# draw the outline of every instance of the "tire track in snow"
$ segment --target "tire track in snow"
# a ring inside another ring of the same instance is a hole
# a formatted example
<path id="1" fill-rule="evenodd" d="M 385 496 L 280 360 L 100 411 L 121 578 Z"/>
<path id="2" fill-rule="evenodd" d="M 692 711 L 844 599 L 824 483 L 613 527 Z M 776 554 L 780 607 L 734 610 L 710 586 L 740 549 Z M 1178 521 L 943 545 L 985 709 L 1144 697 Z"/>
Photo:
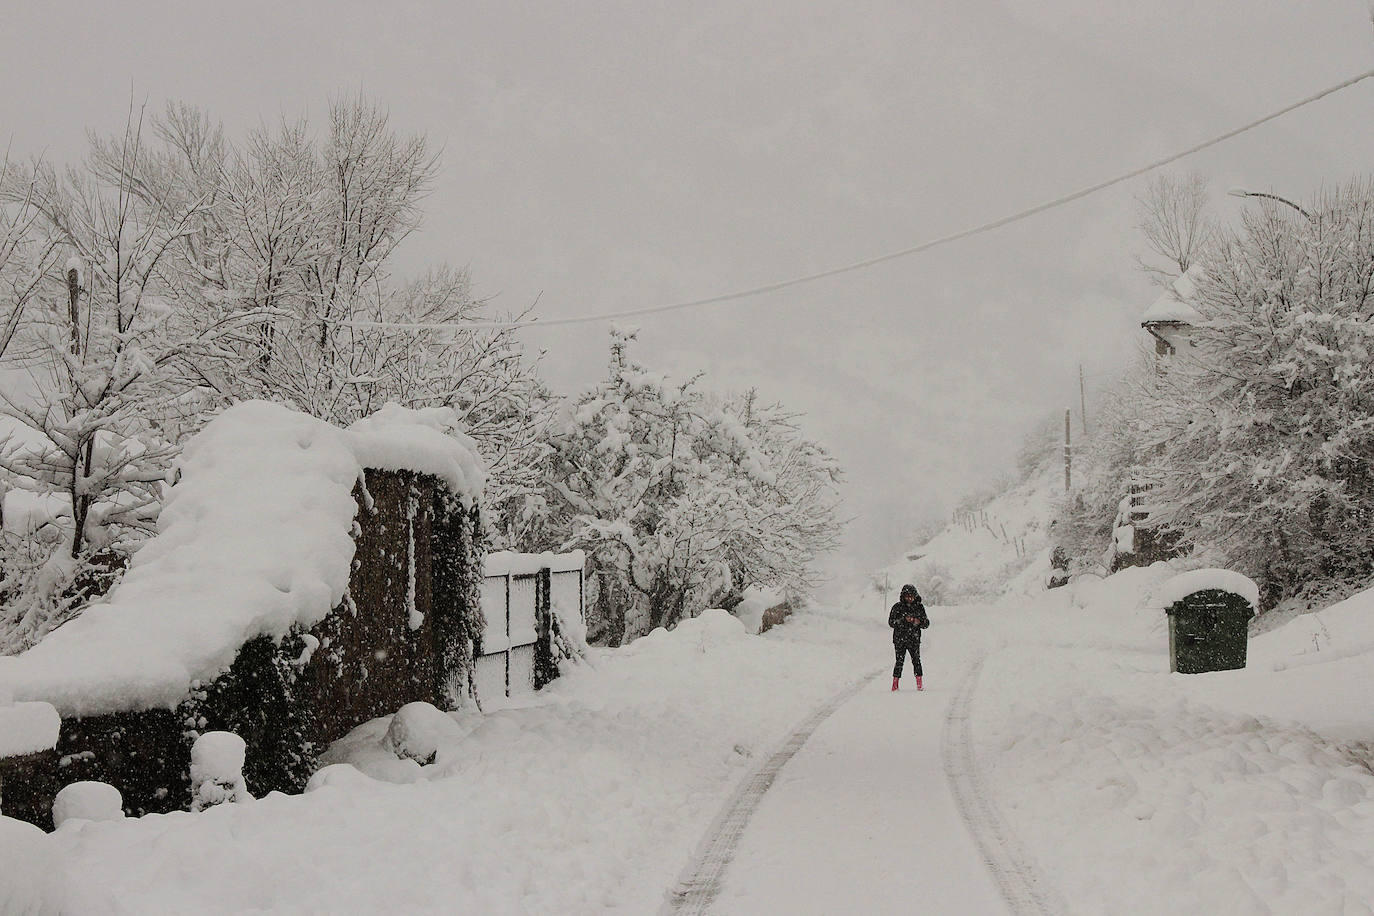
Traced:
<path id="1" fill-rule="evenodd" d="M 1069 912 L 1057 892 L 1037 871 L 1029 854 L 995 807 L 978 768 L 972 742 L 970 710 L 975 687 L 986 657 L 981 655 L 972 665 L 960 683 L 946 713 L 941 745 L 944 768 L 957 807 L 1010 910 L 1016 914 L 1055 914 Z"/>
<path id="2" fill-rule="evenodd" d="M 782 767 L 796 754 L 821 723 L 881 673 L 882 668 L 851 683 L 822 704 L 791 732 L 780 747 L 756 770 L 741 783 L 708 829 L 696 852 L 660 910 L 660 916 L 677 916 L 681 914 L 706 914 L 720 891 L 723 877 L 737 850 L 740 840 L 762 797 L 773 783 Z"/>

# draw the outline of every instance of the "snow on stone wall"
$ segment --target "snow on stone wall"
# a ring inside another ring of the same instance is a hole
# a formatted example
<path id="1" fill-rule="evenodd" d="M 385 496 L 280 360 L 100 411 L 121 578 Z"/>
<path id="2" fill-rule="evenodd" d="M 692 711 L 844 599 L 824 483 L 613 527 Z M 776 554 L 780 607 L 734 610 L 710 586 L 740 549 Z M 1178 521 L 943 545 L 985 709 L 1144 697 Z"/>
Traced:
<path id="1" fill-rule="evenodd" d="M 0 757 L 19 756 L 51 749 L 57 744 L 60 728 L 60 719 L 54 707 L 44 702 L 25 702 L 14 704 L 5 704 L 0 700 Z"/>
<path id="2" fill-rule="evenodd" d="M 339 605 L 348 586 L 355 545 L 350 533 L 358 507 L 351 493 L 365 467 L 430 473 L 445 481 L 467 506 L 480 494 L 486 474 L 470 440 L 458 432 L 450 410 L 411 411 L 392 405 L 344 430 L 279 404 L 253 400 L 230 407 L 187 444 L 179 465 L 180 475 L 159 517 L 159 534 L 136 554 L 122 582 L 106 598 L 20 656 L 0 658 L 0 694 L 52 703 L 64 717 L 176 706 L 196 680 L 207 681 L 228 669 L 243 643 L 261 634 L 279 639 L 294 627 L 311 628 Z"/>

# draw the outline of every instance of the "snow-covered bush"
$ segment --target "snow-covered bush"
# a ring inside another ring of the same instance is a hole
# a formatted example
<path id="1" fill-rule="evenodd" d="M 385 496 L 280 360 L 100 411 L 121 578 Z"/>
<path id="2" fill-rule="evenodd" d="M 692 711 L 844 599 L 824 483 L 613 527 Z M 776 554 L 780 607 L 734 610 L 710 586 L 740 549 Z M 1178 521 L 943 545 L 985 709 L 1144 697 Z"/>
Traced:
<path id="1" fill-rule="evenodd" d="M 192 785 L 192 810 L 198 811 L 227 802 L 242 802 L 250 799 L 243 775 L 246 745 L 242 738 L 230 732 L 212 731 L 199 736 L 192 745 L 190 773 Z"/>
<path id="2" fill-rule="evenodd" d="M 54 799 L 52 813 L 54 828 L 60 828 L 67 820 L 80 819 L 96 821 L 105 820 L 119 820 L 124 818 L 123 801 L 119 790 L 107 783 L 89 780 L 71 783 L 60 790 Z"/>
<path id="3" fill-rule="evenodd" d="M 840 526 L 835 489 L 840 471 L 824 449 L 801 434 L 795 417 L 776 405 L 763 405 L 753 393 L 722 400 L 698 389 L 699 376 L 678 384 L 630 359 L 629 349 L 635 330 L 613 329 L 608 378 L 579 398 L 553 437 L 555 453 L 549 493 L 551 547 L 584 549 L 590 557 L 589 639 L 614 645 L 737 598 L 750 583 L 770 583 L 804 592 L 811 586 L 811 561 L 835 543 Z"/>

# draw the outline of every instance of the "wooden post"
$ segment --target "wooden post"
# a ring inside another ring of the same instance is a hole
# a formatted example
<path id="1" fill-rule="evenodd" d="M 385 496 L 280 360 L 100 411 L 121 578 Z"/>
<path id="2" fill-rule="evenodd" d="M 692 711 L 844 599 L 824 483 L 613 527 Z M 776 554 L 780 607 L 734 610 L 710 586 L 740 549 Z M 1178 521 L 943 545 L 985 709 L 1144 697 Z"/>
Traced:
<path id="1" fill-rule="evenodd" d="M 1085 386 L 1083 367 L 1080 362 L 1079 367 L 1080 393 L 1080 410 L 1082 431 L 1086 438 L 1088 431 Z"/>
<path id="2" fill-rule="evenodd" d="M 1071 488 L 1071 410 L 1066 408 L 1064 422 L 1064 467 L 1065 491 L 1068 492 Z"/>

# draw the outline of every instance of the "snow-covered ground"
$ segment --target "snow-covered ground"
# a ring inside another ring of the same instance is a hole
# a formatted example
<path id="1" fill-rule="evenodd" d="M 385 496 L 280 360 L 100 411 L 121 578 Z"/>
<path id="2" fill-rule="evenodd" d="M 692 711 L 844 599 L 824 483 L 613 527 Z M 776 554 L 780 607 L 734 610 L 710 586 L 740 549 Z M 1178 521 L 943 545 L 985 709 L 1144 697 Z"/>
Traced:
<path id="1" fill-rule="evenodd" d="M 1075 913 L 1370 913 L 1374 896 L 1374 703 L 1374 592 L 1252 638 L 1248 669 L 1201 675 L 1170 674 L 1164 616 L 1151 596 L 1175 572 L 1161 564 L 993 605 L 934 607 L 925 650 L 927 691 L 888 693 L 885 675 L 836 711 L 789 762 L 756 811 L 712 912 L 999 912 L 999 887 L 1059 902 Z M 806 612 L 759 638 L 719 611 L 598 656 L 522 707 L 458 717 L 439 730 L 438 759 L 426 767 L 383 750 L 388 721 L 373 722 L 336 747 L 329 766 L 304 796 L 276 796 L 189 813 L 116 821 L 69 821 L 48 837 L 1 821 L 0 852 L 58 864 L 77 911 L 82 913 L 321 912 L 645 913 L 658 910 L 730 792 L 796 724 L 849 681 L 892 657 L 877 595 L 842 613 Z M 21 900 L 9 870 L 0 873 L 0 900 Z M 21 889 L 38 901 L 56 893 L 50 881 Z"/>
<path id="2" fill-rule="evenodd" d="M 178 813 L 114 822 L 69 821 L 43 843 L 61 857 L 78 913 L 227 913 L 244 911 L 334 913 L 517 913 L 652 912 L 658 907 L 731 788 L 807 711 L 874 664 L 872 647 L 885 639 L 881 623 L 804 615 L 762 636 L 748 636 L 739 622 L 719 610 L 616 650 L 597 651 L 594 665 L 575 670 L 522 707 L 460 718 L 434 764 L 424 768 L 380 751 L 387 720 L 364 725 L 338 752 L 396 783 L 377 780 L 346 766 L 326 769 L 312 792 L 218 806 L 200 814 Z"/>

